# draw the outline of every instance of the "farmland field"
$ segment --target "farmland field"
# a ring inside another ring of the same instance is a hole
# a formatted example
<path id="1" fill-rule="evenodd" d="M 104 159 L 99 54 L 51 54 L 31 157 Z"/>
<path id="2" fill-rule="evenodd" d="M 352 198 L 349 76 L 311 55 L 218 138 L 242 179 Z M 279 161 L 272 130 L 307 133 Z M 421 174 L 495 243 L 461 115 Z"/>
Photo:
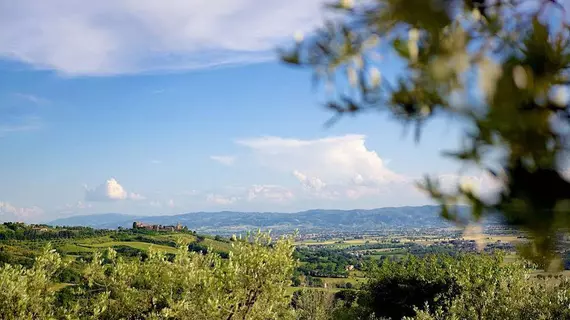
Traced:
<path id="1" fill-rule="evenodd" d="M 505 252 L 504 263 L 511 263 L 519 259 L 514 246 L 526 241 L 524 237 L 507 233 L 477 234 L 468 234 L 449 229 L 430 231 L 414 231 L 384 232 L 374 235 L 345 234 L 334 236 L 325 235 L 307 239 L 298 239 L 295 243 L 295 255 L 297 266 L 288 293 L 304 288 L 332 292 L 358 289 L 368 281 L 366 277 L 368 265 L 387 259 L 399 259 L 409 254 L 420 256 L 435 253 L 450 253 L 501 250 Z M 41 234 L 36 238 L 19 240 L 15 239 L 0 240 L 0 258 L 27 265 L 32 263 L 34 255 L 49 243 L 74 268 L 79 268 L 84 260 L 89 258 L 95 252 L 113 248 L 121 255 L 129 259 L 145 256 L 151 248 L 169 254 L 176 254 L 178 244 L 187 244 L 189 250 L 199 252 L 212 250 L 226 257 L 232 246 L 230 239 L 217 236 L 198 235 L 192 232 L 165 232 L 126 230 L 106 230 L 78 229 L 76 235 L 63 238 L 41 239 L 47 235 Z M 570 276 L 570 271 L 551 274 L 537 269 L 533 274 L 535 278 L 546 277 L 551 281 L 559 281 L 560 276 Z M 57 290 L 71 284 L 63 281 L 53 290 Z"/>
<path id="2" fill-rule="evenodd" d="M 176 248 L 171 247 L 162 245 L 159 245 L 151 243 L 142 242 L 120 241 L 114 241 L 110 242 L 106 242 L 102 243 L 92 244 L 78 245 L 84 247 L 101 249 L 102 248 L 110 248 L 118 246 L 126 246 L 146 251 L 152 247 L 156 250 L 162 251 L 168 253 L 176 253 Z"/>

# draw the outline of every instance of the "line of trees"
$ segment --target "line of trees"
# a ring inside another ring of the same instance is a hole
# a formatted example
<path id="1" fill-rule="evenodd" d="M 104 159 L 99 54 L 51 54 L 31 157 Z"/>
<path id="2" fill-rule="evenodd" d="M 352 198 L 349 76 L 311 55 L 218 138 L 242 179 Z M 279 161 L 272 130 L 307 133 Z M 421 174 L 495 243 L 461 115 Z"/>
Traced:
<path id="1" fill-rule="evenodd" d="M 0 240 L 29 240 L 33 241 L 38 240 L 53 240 L 60 239 L 83 238 L 87 238 L 106 235 L 113 231 L 99 229 L 95 229 L 87 227 L 53 227 L 45 225 L 27 225 L 23 223 L 11 222 L 4 222 L 0 227 Z"/>
<path id="2" fill-rule="evenodd" d="M 314 248 L 298 247 L 294 253 L 294 257 L 303 263 L 297 268 L 297 272 L 306 276 L 323 277 L 338 277 L 343 278 L 348 276 L 348 273 L 345 268 L 350 265 L 357 265 L 360 261 L 348 252 L 341 250 L 334 250 L 326 248 Z"/>

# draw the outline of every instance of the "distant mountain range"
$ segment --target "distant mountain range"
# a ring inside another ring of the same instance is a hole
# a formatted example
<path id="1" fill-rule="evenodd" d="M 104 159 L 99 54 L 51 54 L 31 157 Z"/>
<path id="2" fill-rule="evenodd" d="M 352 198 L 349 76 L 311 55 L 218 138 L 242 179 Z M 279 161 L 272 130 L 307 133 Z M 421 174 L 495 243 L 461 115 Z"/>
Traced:
<path id="1" fill-rule="evenodd" d="M 200 212 L 175 215 L 155 216 L 140 216 L 115 213 L 75 216 L 54 220 L 47 224 L 61 226 L 86 226 L 98 228 L 114 229 L 120 227 L 130 228 L 135 221 L 153 224 L 172 225 L 179 223 L 186 226 L 190 229 L 209 233 L 232 232 L 260 229 L 270 229 L 278 231 L 286 231 L 298 229 L 304 231 L 316 231 L 333 230 L 340 231 L 373 230 L 400 228 L 430 228 L 451 226 L 451 224 L 440 217 L 438 206 L 418 206 L 416 207 L 394 207 L 363 210 L 311 210 L 293 213 L 261 212 L 233 212 L 229 211 L 217 212 Z M 468 215 L 468 207 L 460 207 L 461 212 Z"/>

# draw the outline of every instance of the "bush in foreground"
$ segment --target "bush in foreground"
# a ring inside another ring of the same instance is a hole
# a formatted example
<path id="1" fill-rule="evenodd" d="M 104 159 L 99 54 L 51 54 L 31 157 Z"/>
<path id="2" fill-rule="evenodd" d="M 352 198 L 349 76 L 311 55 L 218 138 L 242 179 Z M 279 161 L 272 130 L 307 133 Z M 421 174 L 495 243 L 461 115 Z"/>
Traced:
<path id="1" fill-rule="evenodd" d="M 215 254 L 201 254 L 188 251 L 182 244 L 176 256 L 171 262 L 163 253 L 151 251 L 146 260 L 134 259 L 126 260 L 118 256 L 114 250 L 108 249 L 104 254 L 96 253 L 90 263 L 86 266 L 81 284 L 64 290 L 56 296 L 53 280 L 63 264 L 58 254 L 52 251 L 43 252 L 31 269 L 6 265 L 0 270 L 0 319 L 159 319 L 285 319 L 294 317 L 284 290 L 289 286 L 294 264 L 292 257 L 292 242 L 288 237 L 273 242 L 267 234 L 258 234 L 245 241 L 234 242 L 234 249 L 226 260 Z"/>

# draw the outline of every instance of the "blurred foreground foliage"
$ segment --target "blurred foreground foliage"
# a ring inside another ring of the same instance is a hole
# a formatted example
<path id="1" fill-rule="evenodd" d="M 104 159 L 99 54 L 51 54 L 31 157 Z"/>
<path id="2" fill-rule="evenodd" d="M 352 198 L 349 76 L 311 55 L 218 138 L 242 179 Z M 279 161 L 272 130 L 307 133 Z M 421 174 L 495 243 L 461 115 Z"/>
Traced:
<path id="1" fill-rule="evenodd" d="M 570 319 L 570 282 L 565 278 L 546 278 L 542 275 L 535 277 L 523 262 L 505 263 L 503 254 L 491 254 L 435 255 L 422 258 L 411 256 L 405 257 L 401 260 L 386 260 L 369 271 L 369 283 L 359 290 L 343 290 L 332 295 L 328 292 L 303 290 L 292 298 L 297 311 L 298 319 L 343 320 L 405 319 L 434 320 L 471 319 L 475 320 L 492 319 L 516 320 L 553 319 Z"/>
<path id="2" fill-rule="evenodd" d="M 77 285 L 56 284 L 61 272 L 65 270 L 65 264 L 55 251 L 48 248 L 37 258 L 33 267 L 27 269 L 20 266 L 6 264 L 0 268 L 0 319 L 12 320 L 37 319 L 234 319 L 292 319 L 293 313 L 286 293 L 295 264 L 292 257 L 293 249 L 291 238 L 284 238 L 274 241 L 266 234 L 260 233 L 233 243 L 233 249 L 226 260 L 215 253 L 202 254 L 188 251 L 187 246 L 182 243 L 174 259 L 169 259 L 164 253 L 151 251 L 146 259 L 123 259 L 112 249 L 97 253 L 86 265 L 81 275 L 82 279 Z"/>
<path id="3" fill-rule="evenodd" d="M 455 204 L 468 203 L 472 209 L 472 220 L 478 221 L 488 214 L 499 214 L 509 224 L 529 232 L 534 241 L 522 251 L 529 259 L 546 264 L 555 257 L 560 236 L 570 225 L 570 157 L 569 153 L 570 113 L 568 94 L 570 63 L 569 26 L 565 21 L 568 15 L 561 1 L 553 0 L 382 0 L 360 1 L 342 0 L 329 6 L 330 18 L 322 28 L 307 36 L 297 35 L 294 47 L 280 53 L 285 63 L 312 69 L 316 85 L 325 81 L 327 88 L 327 107 L 334 112 L 333 121 L 344 115 L 376 110 L 387 111 L 406 126 L 413 125 L 419 142 L 422 125 L 437 115 L 447 115 L 464 124 L 466 129 L 461 149 L 444 153 L 463 164 L 483 170 L 490 178 L 492 187 L 488 190 L 475 190 L 467 183 L 459 183 L 452 192 L 442 189 L 437 180 L 428 177 L 419 186 L 441 204 L 444 218 L 461 222 Z M 403 67 L 394 79 L 386 79 L 380 67 L 388 63 L 401 63 Z"/>
<path id="4" fill-rule="evenodd" d="M 111 249 L 96 253 L 87 261 L 83 261 L 79 273 L 69 274 L 68 262 L 48 247 L 36 259 L 32 267 L 4 264 L 0 268 L 0 319 L 12 320 L 29 319 L 164 319 L 172 320 L 193 319 L 226 320 L 237 319 L 290 320 L 461 319 L 570 319 L 570 281 L 565 277 L 537 272 L 536 265 L 524 261 L 506 262 L 502 253 L 484 254 L 475 253 L 393 257 L 370 262 L 366 276 L 368 280 L 356 289 L 333 291 L 322 288 L 306 288 L 293 292 L 289 291 L 294 267 L 297 263 L 294 258 L 291 238 L 284 238 L 274 241 L 266 234 L 257 234 L 244 239 L 233 241 L 233 249 L 226 260 L 215 253 L 189 252 L 183 243 L 173 259 L 153 250 L 144 258 L 124 258 Z M 71 283 L 64 283 L 70 276 L 76 279 Z"/>

